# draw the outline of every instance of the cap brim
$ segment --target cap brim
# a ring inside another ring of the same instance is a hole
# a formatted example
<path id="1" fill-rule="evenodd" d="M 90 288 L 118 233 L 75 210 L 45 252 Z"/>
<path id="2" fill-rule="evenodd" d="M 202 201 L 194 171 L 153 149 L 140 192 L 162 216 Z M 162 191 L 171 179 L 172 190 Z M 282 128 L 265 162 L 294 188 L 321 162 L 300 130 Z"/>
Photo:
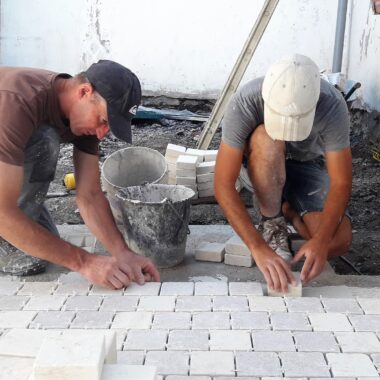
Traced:
<path id="1" fill-rule="evenodd" d="M 131 125 L 132 117 L 127 118 L 122 115 L 112 106 L 108 105 L 108 121 L 111 131 L 117 138 L 132 144 L 132 136 Z"/>
<path id="2" fill-rule="evenodd" d="M 273 140 L 292 141 L 301 141 L 306 139 L 310 134 L 313 125 L 315 114 L 315 108 L 308 113 L 298 116 L 286 116 L 279 114 L 274 111 L 264 102 L 264 121 L 265 129 L 268 134 Z"/>

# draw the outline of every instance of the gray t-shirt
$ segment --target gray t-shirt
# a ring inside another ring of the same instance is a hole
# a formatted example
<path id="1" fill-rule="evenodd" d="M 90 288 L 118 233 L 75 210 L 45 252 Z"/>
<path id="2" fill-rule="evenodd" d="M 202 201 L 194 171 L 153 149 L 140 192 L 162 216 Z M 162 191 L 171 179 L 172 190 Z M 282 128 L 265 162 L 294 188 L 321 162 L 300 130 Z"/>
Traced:
<path id="1" fill-rule="evenodd" d="M 321 90 L 319 99 L 317 105 L 315 117 L 311 132 L 306 140 L 294 142 L 286 142 L 286 146 L 287 158 L 303 161 L 312 160 L 324 155 L 326 151 L 338 151 L 350 146 L 349 135 L 349 113 L 344 99 L 340 92 L 332 85 L 321 78 Z M 234 148 L 244 149 L 248 139 L 257 126 L 264 123 L 264 102 L 262 96 L 262 84 L 265 77 L 260 77 L 247 83 L 238 90 L 229 103 L 222 122 L 222 138 L 223 142 Z"/>

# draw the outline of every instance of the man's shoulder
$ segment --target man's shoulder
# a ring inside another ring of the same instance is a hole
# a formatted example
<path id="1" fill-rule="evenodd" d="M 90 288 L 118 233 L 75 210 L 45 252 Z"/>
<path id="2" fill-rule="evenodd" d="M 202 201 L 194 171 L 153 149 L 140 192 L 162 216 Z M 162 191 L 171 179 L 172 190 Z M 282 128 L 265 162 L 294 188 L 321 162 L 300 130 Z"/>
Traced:
<path id="1" fill-rule="evenodd" d="M 262 86 L 264 79 L 264 77 L 259 77 L 249 81 L 242 86 L 241 86 L 237 92 L 237 95 L 243 99 L 245 98 L 249 98 L 262 97 Z"/>

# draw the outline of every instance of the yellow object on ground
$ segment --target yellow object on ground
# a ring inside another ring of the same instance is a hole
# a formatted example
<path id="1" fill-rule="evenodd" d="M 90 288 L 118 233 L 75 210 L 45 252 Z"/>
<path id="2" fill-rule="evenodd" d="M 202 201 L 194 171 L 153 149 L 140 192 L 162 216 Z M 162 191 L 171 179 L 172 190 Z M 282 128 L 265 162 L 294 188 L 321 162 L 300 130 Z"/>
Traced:
<path id="1" fill-rule="evenodd" d="M 66 174 L 63 181 L 67 189 L 67 190 L 71 190 L 75 189 L 76 186 L 74 173 L 69 173 L 67 174 Z"/>

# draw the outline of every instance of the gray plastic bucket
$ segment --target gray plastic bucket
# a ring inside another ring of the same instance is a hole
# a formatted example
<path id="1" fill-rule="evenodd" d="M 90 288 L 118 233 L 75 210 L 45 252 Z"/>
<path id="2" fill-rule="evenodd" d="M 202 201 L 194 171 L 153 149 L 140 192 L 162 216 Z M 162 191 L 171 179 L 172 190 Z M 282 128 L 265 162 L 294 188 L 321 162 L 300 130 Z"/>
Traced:
<path id="1" fill-rule="evenodd" d="M 120 190 L 130 186 L 138 186 L 147 183 L 167 183 L 168 167 L 165 157 L 157 151 L 149 148 L 141 147 L 129 147 L 117 151 L 110 155 L 104 162 L 101 170 L 103 187 L 107 194 L 111 207 L 114 216 L 117 224 L 122 224 L 122 217 L 117 205 L 115 194 Z"/>
<path id="2" fill-rule="evenodd" d="M 130 248 L 135 252 L 149 258 L 160 268 L 165 268 L 172 267 L 180 263 L 184 259 L 190 214 L 190 200 L 194 195 L 194 191 L 186 187 L 177 185 L 147 184 L 147 185 L 131 187 L 118 191 L 116 195 L 121 213 L 127 242 Z"/>

